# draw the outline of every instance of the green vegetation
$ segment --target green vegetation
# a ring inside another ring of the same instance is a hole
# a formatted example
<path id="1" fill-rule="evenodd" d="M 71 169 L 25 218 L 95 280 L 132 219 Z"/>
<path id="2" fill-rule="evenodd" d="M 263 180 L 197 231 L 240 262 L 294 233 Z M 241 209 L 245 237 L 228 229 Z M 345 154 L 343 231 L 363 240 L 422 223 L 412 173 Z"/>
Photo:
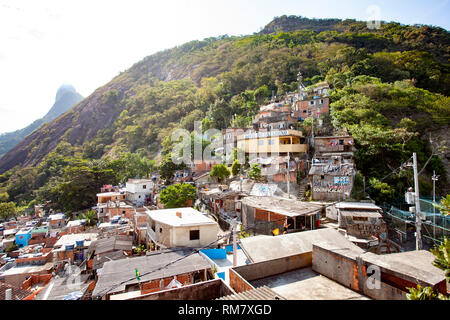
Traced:
<path id="1" fill-rule="evenodd" d="M 226 180 L 231 174 L 229 170 L 226 165 L 223 164 L 213 165 L 211 172 L 210 171 L 210 176 L 216 179 L 217 179 L 218 182 L 225 182 Z"/>
<path id="2" fill-rule="evenodd" d="M 232 165 L 232 171 L 231 169 L 232 174 L 234 177 L 238 175 L 240 171 L 241 167 L 241 166 L 238 160 L 237 159 L 235 160 L 234 161 Z"/>
<path id="3" fill-rule="evenodd" d="M 447 283 L 450 282 L 450 239 L 445 238 L 444 242 L 439 246 L 432 249 L 431 250 L 435 257 L 433 264 L 436 267 L 444 271 Z M 409 294 L 407 294 L 407 300 L 448 300 L 449 298 L 440 293 L 434 292 L 433 288 L 429 287 L 423 288 L 419 284 L 416 288 L 409 288 Z"/>
<path id="4" fill-rule="evenodd" d="M 327 80 L 333 89 L 330 96 L 332 114 L 328 119 L 339 132 L 352 134 L 355 138 L 357 167 L 366 178 L 368 194 L 379 202 L 387 202 L 400 195 L 410 186 L 411 172 L 403 170 L 383 179 L 411 156 L 412 152 L 418 152 L 419 167 L 423 166 L 434 152 L 428 140 L 428 133 L 450 123 L 450 75 L 448 62 L 450 58 L 450 33 L 444 29 L 427 26 L 406 26 L 395 23 L 383 23 L 379 30 L 368 30 L 365 23 L 352 20 L 325 19 L 321 20 L 282 16 L 260 33 L 241 37 L 223 36 L 190 42 L 145 58 L 107 84 L 100 98 L 92 96 L 85 100 L 86 105 L 93 104 L 99 111 L 93 112 L 94 124 L 83 126 L 87 132 L 80 132 L 74 124 L 90 124 L 79 108 L 59 120 L 62 134 L 56 138 L 47 125 L 41 127 L 36 138 L 30 139 L 26 156 L 16 157 L 18 166 L 0 174 L 0 194 L 7 193 L 10 201 L 21 207 L 28 206 L 32 200 L 42 201 L 51 200 L 65 211 L 84 210 L 93 204 L 98 185 L 123 182 L 130 178 L 147 177 L 156 169 L 169 183 L 174 172 L 185 167 L 171 163 L 172 133 L 177 129 L 194 130 L 194 121 L 201 121 L 204 130 L 212 128 L 223 129 L 232 125 L 245 126 L 250 124 L 260 105 L 269 101 L 272 94 L 279 95 L 297 89 L 297 73 L 301 70 L 306 86 Z M 434 169 L 441 178 L 436 185 L 437 193 L 441 195 L 448 186 L 444 166 L 439 157 L 434 156 L 421 175 L 420 188 L 422 195 L 430 191 L 430 175 Z M 308 122 L 303 125 L 306 133 L 312 128 Z M 287 31 L 277 32 L 280 25 Z M 204 149 L 210 142 L 202 141 Z M 73 196 L 64 196 L 65 191 Z"/>
<path id="5" fill-rule="evenodd" d="M 261 179 L 261 169 L 259 165 L 257 164 L 253 164 L 248 172 L 248 176 L 249 178 L 257 181 Z"/>
<path id="6" fill-rule="evenodd" d="M 448 195 L 440 201 L 440 203 L 435 205 L 436 208 L 439 209 L 442 214 L 447 216 L 450 215 L 450 195 Z"/>
<path id="7" fill-rule="evenodd" d="M 6 220 L 14 216 L 16 216 L 15 215 L 17 211 L 16 206 L 14 202 L 0 202 L 0 220 Z"/>
<path id="8" fill-rule="evenodd" d="M 80 218 L 86 220 L 86 225 L 89 226 L 94 226 L 96 225 L 98 221 L 97 214 L 95 211 L 89 210 L 83 214 Z"/>
<path id="9" fill-rule="evenodd" d="M 433 248 L 431 251 L 435 256 L 436 257 L 434 263 L 433 261 L 433 265 L 439 268 L 445 272 L 445 277 L 446 275 L 447 282 L 450 282 L 450 240 L 449 238 L 445 238 L 444 242 L 438 247 Z"/>
<path id="10" fill-rule="evenodd" d="M 160 196 L 160 200 L 168 210 L 170 208 L 175 208 L 186 207 L 186 202 L 189 200 L 195 200 L 196 194 L 196 189 L 193 185 L 189 184 L 181 184 L 171 185 L 161 191 Z"/>
<path id="11" fill-rule="evenodd" d="M 422 288 L 419 284 L 416 288 L 409 288 L 409 293 L 405 295 L 407 296 L 407 300 L 446 300 L 449 298 L 447 298 L 443 295 L 441 293 L 437 294 L 431 287 Z"/>

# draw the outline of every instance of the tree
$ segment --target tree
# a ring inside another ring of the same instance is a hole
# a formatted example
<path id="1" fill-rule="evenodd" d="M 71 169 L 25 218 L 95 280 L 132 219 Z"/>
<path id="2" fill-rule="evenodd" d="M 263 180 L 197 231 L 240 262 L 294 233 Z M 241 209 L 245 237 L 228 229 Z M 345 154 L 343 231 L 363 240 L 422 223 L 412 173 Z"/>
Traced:
<path id="1" fill-rule="evenodd" d="M 13 202 L 1 202 L 0 205 L 0 219 L 5 220 L 6 220 L 12 217 L 17 213 L 17 209 L 15 203 Z"/>
<path id="2" fill-rule="evenodd" d="M 161 162 L 160 166 L 159 166 L 158 170 L 162 179 L 169 180 L 173 178 L 174 173 L 178 170 L 182 170 L 187 166 L 183 163 L 178 165 L 173 162 L 172 159 L 172 155 L 168 154 Z"/>
<path id="3" fill-rule="evenodd" d="M 446 197 L 441 200 L 440 203 L 441 204 L 435 204 L 434 206 L 438 209 L 439 209 L 442 214 L 446 216 L 450 215 L 450 195 L 446 195 Z"/>
<path id="4" fill-rule="evenodd" d="M 438 247 L 435 246 L 434 248 L 430 250 L 435 256 L 435 260 L 433 261 L 433 265 L 438 268 L 444 271 L 447 283 L 450 281 L 450 242 L 448 238 L 445 238 L 444 242 Z M 422 288 L 419 284 L 416 288 L 409 288 L 409 294 L 407 294 L 407 300 L 448 300 L 449 298 L 440 293 L 434 292 L 433 288 L 429 287 Z"/>
<path id="5" fill-rule="evenodd" d="M 227 167 L 223 164 L 213 165 L 211 172 L 210 171 L 210 176 L 218 180 L 218 182 L 224 182 L 226 178 L 228 178 L 230 175 L 231 174 Z"/>
<path id="6" fill-rule="evenodd" d="M 395 189 L 390 186 L 386 183 L 382 182 L 375 178 L 371 178 L 369 182 L 371 186 L 371 190 L 369 192 L 370 196 L 378 203 L 381 203 L 386 202 L 390 203 L 393 201 L 395 193 Z"/>
<path id="7" fill-rule="evenodd" d="M 186 200 L 195 200 L 196 196 L 196 188 L 190 184 L 186 184 L 182 183 L 184 184 L 171 185 L 161 191 L 160 196 L 160 201 L 164 204 L 165 208 L 175 208 L 186 207 Z"/>
<path id="8" fill-rule="evenodd" d="M 2 192 L 4 193 L 0 193 L 0 202 L 7 202 L 9 200 L 9 196 L 7 192 Z"/>
<path id="9" fill-rule="evenodd" d="M 249 178 L 257 181 L 261 179 L 261 169 L 258 164 L 254 164 L 251 166 L 251 170 L 248 173 Z"/>
<path id="10" fill-rule="evenodd" d="M 232 174 L 233 176 L 237 176 L 239 174 L 241 166 L 238 160 L 237 159 L 233 162 L 232 169 Z"/>
<path id="11" fill-rule="evenodd" d="M 418 284 L 417 288 L 408 288 L 410 293 L 406 294 L 407 300 L 448 300 L 445 296 L 440 293 L 439 294 L 435 293 L 431 287 L 427 287 L 423 288 L 419 285 Z"/>
<path id="12" fill-rule="evenodd" d="M 450 240 L 449 238 L 445 238 L 444 242 L 438 247 L 436 247 L 430 250 L 435 256 L 435 261 L 434 259 L 433 265 L 439 268 L 445 272 L 445 277 L 446 275 L 447 282 L 450 282 Z"/>
<path id="13" fill-rule="evenodd" d="M 89 226 L 94 226 L 96 225 L 98 221 L 97 214 L 95 211 L 89 210 L 82 215 L 82 219 L 85 219 L 86 221 L 86 225 Z"/>

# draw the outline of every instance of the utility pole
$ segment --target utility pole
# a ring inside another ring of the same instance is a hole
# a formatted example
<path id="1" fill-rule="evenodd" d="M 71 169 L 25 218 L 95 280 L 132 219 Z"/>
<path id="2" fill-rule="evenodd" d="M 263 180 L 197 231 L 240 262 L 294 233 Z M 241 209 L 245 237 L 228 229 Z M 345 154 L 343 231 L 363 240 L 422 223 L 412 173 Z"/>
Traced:
<path id="1" fill-rule="evenodd" d="M 422 250 L 422 249 L 421 226 L 422 222 L 420 214 L 420 205 L 419 186 L 418 171 L 417 154 L 413 152 L 413 168 L 414 172 L 415 194 L 415 204 L 416 226 L 416 250 Z"/>
<path id="2" fill-rule="evenodd" d="M 237 223 L 237 219 L 233 219 L 232 221 L 233 227 L 233 267 L 236 267 L 237 265 Z"/>
<path id="3" fill-rule="evenodd" d="M 312 144 L 311 142 L 312 147 L 314 147 L 314 143 L 315 145 L 314 140 L 314 116 L 312 116 Z"/>
<path id="4" fill-rule="evenodd" d="M 290 200 L 290 152 L 288 152 L 288 156 L 287 169 L 287 185 L 288 197 Z"/>
<path id="5" fill-rule="evenodd" d="M 433 173 L 432 179 L 433 183 L 433 204 L 436 204 L 435 190 L 435 186 L 437 180 L 438 181 L 440 176 L 437 176 L 434 170 Z M 436 239 L 435 231 L 436 229 L 436 225 L 435 221 L 436 217 L 435 206 L 433 206 L 433 239 Z"/>

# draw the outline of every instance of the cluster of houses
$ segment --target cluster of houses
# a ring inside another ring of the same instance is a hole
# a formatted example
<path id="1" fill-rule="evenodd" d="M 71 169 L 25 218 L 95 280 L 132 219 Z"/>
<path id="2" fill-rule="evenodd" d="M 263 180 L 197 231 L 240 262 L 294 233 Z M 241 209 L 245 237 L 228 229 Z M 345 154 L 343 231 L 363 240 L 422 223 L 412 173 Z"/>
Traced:
<path id="1" fill-rule="evenodd" d="M 85 220 L 70 220 L 63 214 L 45 214 L 38 205 L 34 218 L 26 217 L 5 222 L 0 226 L 2 250 L 0 257 L 0 299 L 34 300 L 89 299 L 118 300 L 294 300 L 405 299 L 409 288 L 420 285 L 448 295 L 445 273 L 433 265 L 434 255 L 427 251 L 404 252 L 389 240 L 382 209 L 370 201 L 358 202 L 350 201 L 356 169 L 353 161 L 354 141 L 351 136 L 325 136 L 305 137 L 298 123 L 313 116 L 320 124 L 329 111 L 328 85 L 322 82 L 307 90 L 302 83 L 299 75 L 299 91 L 262 107 L 250 128 L 231 128 L 223 131 L 225 150 L 242 149 L 251 160 L 251 164 L 259 164 L 264 179 L 253 181 L 244 172 L 220 184 L 208 175 L 216 161 L 197 163 L 174 173 L 173 183 L 193 183 L 197 188 L 196 200 L 178 208 L 165 208 L 158 198 L 162 186 L 157 175 L 150 179 L 131 179 L 121 186 L 104 185 L 97 195 L 97 204 L 93 209 L 97 213 L 98 225 L 88 227 Z M 301 189 L 311 197 L 306 201 Z"/>

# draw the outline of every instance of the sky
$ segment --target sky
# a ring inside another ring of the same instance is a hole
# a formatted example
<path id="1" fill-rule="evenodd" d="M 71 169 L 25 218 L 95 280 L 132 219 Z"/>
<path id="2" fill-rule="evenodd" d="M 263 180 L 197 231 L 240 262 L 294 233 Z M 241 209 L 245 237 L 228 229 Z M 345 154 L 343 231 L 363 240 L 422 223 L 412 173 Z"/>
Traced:
<path id="1" fill-rule="evenodd" d="M 72 84 L 84 98 L 148 55 L 191 41 L 222 35 L 245 35 L 257 32 L 277 16 L 285 15 L 298 15 L 310 18 L 349 18 L 364 21 L 372 20 L 395 21 L 405 24 L 428 24 L 450 29 L 450 0 L 338 0 L 178 0 L 106 0 L 0 0 L 0 133 L 16 130 L 24 127 L 46 114 L 54 102 L 57 89 L 64 84 Z"/>

